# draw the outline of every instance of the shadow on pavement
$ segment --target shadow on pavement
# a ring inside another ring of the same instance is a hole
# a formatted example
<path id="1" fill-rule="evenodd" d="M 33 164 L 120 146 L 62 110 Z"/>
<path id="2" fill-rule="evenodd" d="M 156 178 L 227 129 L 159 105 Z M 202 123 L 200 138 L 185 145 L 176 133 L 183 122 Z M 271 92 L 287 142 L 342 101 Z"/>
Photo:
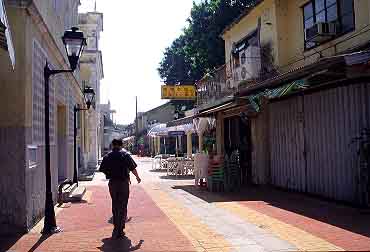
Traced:
<path id="1" fill-rule="evenodd" d="M 188 176 L 178 175 L 177 177 L 174 175 L 162 175 L 164 176 L 159 176 L 160 179 L 176 180 L 194 180 L 194 176 Z"/>
<path id="2" fill-rule="evenodd" d="M 107 222 L 110 224 L 113 224 L 113 216 L 109 218 Z M 128 217 L 127 219 L 126 217 L 126 223 L 130 222 L 132 219 L 132 217 Z"/>
<path id="3" fill-rule="evenodd" d="M 7 251 L 20 240 L 23 235 L 19 234 L 20 235 L 7 236 L 9 235 L 1 236 L 0 239 L 0 251 Z"/>
<path id="4" fill-rule="evenodd" d="M 150 171 L 150 172 L 157 173 L 166 173 L 167 171 L 167 169 L 153 169 L 151 170 Z"/>
<path id="5" fill-rule="evenodd" d="M 29 251 L 28 249 L 28 252 L 32 252 L 36 251 L 37 248 L 45 241 L 53 235 L 42 235 L 39 239 L 30 249 Z"/>
<path id="6" fill-rule="evenodd" d="M 0 251 L 12 251 L 14 250 L 9 250 L 25 235 L 18 235 L 14 236 L 10 236 L 0 237 Z M 29 252 L 33 252 L 37 250 L 44 241 L 45 241 L 53 235 L 42 235 L 37 241 L 28 251 Z"/>
<path id="7" fill-rule="evenodd" d="M 347 206 L 341 203 L 325 200 L 300 193 L 285 191 L 271 187 L 265 186 L 251 186 L 244 188 L 239 192 L 225 193 L 212 193 L 203 188 L 191 185 L 185 185 L 181 186 L 172 186 L 173 189 L 183 190 L 209 203 L 220 202 L 237 202 L 243 205 L 258 209 L 265 209 L 270 206 L 281 209 L 328 224 L 368 237 L 370 237 L 370 211 Z"/>
<path id="8" fill-rule="evenodd" d="M 174 175 L 164 175 L 159 177 L 160 179 L 175 180 L 194 180 L 194 176 L 192 175 L 189 176 L 179 175 L 177 177 Z"/>
<path id="9" fill-rule="evenodd" d="M 100 251 L 109 252 L 123 252 L 134 251 L 139 250 L 144 242 L 144 240 L 140 240 L 140 241 L 137 245 L 133 246 L 131 241 L 129 238 L 125 237 L 121 238 L 123 239 L 116 239 L 106 238 L 102 240 L 103 244 L 100 248 L 99 246 L 98 248 Z"/>

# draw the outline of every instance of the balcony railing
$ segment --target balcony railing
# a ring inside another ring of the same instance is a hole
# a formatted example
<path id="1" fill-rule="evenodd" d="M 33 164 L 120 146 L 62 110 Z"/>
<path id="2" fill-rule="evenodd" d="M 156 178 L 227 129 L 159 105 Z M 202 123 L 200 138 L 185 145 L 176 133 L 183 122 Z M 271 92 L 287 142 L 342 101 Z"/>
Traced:
<path id="1" fill-rule="evenodd" d="M 207 75 L 197 83 L 197 103 L 198 107 L 207 104 L 211 105 L 216 103 L 222 99 L 233 95 L 237 90 L 236 88 L 232 87 L 230 80 L 227 80 L 226 69 L 226 65 L 224 65 L 211 74 Z"/>

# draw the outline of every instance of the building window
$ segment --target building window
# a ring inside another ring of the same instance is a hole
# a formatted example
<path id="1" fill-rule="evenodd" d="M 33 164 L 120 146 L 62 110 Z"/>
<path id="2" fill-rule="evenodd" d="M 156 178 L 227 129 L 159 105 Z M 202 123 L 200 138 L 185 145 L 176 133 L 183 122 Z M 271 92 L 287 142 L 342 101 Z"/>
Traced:
<path id="1" fill-rule="evenodd" d="M 353 0 L 313 0 L 303 6 L 303 12 L 304 30 L 313 27 L 317 23 L 335 23 L 337 28 L 337 36 L 340 36 L 346 33 L 351 31 L 355 29 L 354 15 L 354 11 Z M 312 48 L 318 45 L 317 43 L 307 41 L 306 32 L 305 33 L 305 48 L 308 49 Z"/>
<path id="2" fill-rule="evenodd" d="M 37 167 L 38 163 L 38 158 L 37 154 L 38 148 L 36 145 L 28 145 L 27 147 L 28 165 L 29 168 L 33 168 Z"/>
<path id="3" fill-rule="evenodd" d="M 69 138 L 68 136 L 69 142 L 69 143 L 73 143 L 74 141 L 74 105 L 76 104 L 75 97 L 74 99 L 72 88 L 70 88 L 68 89 L 69 95 L 69 112 L 68 119 L 69 117 L 68 124 L 68 131 Z"/>
<path id="4" fill-rule="evenodd" d="M 57 4 L 57 0 L 52 0 L 52 3 L 54 11 L 57 12 L 57 6 L 58 8 Z"/>
<path id="5" fill-rule="evenodd" d="M 233 62 L 234 68 L 236 68 L 240 67 L 240 62 L 239 53 L 232 53 Z"/>
<path id="6" fill-rule="evenodd" d="M 33 43 L 32 60 L 32 126 L 32 143 L 40 145 L 44 144 L 45 139 L 44 124 L 45 117 L 44 115 L 45 111 L 44 100 L 44 77 L 43 75 L 45 63 L 47 58 L 46 56 L 47 54 L 35 39 Z M 50 136 L 50 140 L 51 144 L 55 144 L 55 80 L 50 79 L 49 86 L 49 114 Z M 49 66 L 53 69 L 52 65 Z"/>
<path id="7" fill-rule="evenodd" d="M 234 45 L 232 53 L 233 57 L 234 69 L 237 71 L 234 71 L 234 81 L 245 80 L 254 79 L 252 78 L 257 78 L 261 69 L 260 64 L 261 66 L 261 61 L 259 39 L 259 33 L 257 29 L 250 33 L 245 37 Z"/>

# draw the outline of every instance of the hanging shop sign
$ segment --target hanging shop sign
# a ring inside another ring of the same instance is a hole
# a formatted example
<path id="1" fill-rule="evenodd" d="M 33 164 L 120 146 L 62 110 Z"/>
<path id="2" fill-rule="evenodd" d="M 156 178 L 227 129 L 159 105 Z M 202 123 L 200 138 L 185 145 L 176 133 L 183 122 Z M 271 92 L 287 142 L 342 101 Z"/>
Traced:
<path id="1" fill-rule="evenodd" d="M 196 91 L 195 86 L 191 85 L 176 85 L 178 86 L 172 85 L 162 85 L 161 90 L 161 97 L 162 99 L 181 100 L 195 100 L 196 98 Z"/>

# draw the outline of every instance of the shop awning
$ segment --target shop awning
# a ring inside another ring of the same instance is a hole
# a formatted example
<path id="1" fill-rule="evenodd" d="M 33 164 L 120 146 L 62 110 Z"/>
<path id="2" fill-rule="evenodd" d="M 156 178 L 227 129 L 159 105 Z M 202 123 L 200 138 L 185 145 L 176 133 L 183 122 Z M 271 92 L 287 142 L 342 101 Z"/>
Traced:
<path id="1" fill-rule="evenodd" d="M 186 117 L 179 119 L 171 121 L 167 123 L 167 127 L 180 126 L 178 125 L 192 124 L 194 116 L 190 116 Z"/>
<path id="2" fill-rule="evenodd" d="M 158 124 L 156 125 L 150 129 L 147 135 L 150 136 L 167 136 L 168 134 L 168 129 L 166 125 L 167 124 Z"/>
<path id="3" fill-rule="evenodd" d="M 325 77 L 326 74 L 329 77 L 333 76 L 339 78 L 343 78 L 347 77 L 345 71 L 346 67 L 364 64 L 369 64 L 370 60 L 370 51 L 360 51 L 360 52 L 338 55 L 330 57 L 323 58 L 316 62 L 308 65 L 299 67 L 291 70 L 269 79 L 243 89 L 236 95 L 239 97 L 244 97 L 250 95 L 254 95 L 258 93 L 288 85 L 297 81 L 297 80 L 301 81 L 317 77 L 321 75 Z M 319 82 L 323 83 L 324 81 Z"/>
<path id="4" fill-rule="evenodd" d="M 305 80 L 297 80 L 287 84 L 283 85 L 283 86 L 272 89 L 267 89 L 256 94 L 240 97 L 240 99 L 244 99 L 248 100 L 250 105 L 252 106 L 254 111 L 259 112 L 261 107 L 262 101 L 263 98 L 270 99 L 274 99 L 286 96 L 297 91 L 302 90 L 303 90 L 309 87 L 306 82 Z"/>
<path id="5" fill-rule="evenodd" d="M 226 110 L 239 106 L 239 105 L 234 102 L 229 102 L 218 106 L 201 112 L 196 115 L 195 117 L 207 117 L 212 116 L 218 112 L 225 110 Z"/>
<path id="6" fill-rule="evenodd" d="M 186 133 L 191 132 L 195 132 L 193 122 L 192 120 L 190 123 L 180 124 L 182 125 L 177 125 L 170 127 L 168 127 L 168 131 L 169 133 L 174 132 L 184 132 Z"/>
<path id="7" fill-rule="evenodd" d="M 248 100 L 255 110 L 259 113 L 263 98 L 270 100 L 281 98 L 315 87 L 315 85 L 321 85 L 322 87 L 336 79 L 338 80 L 342 78 L 349 78 L 346 74 L 346 68 L 364 64 L 367 65 L 370 63 L 370 51 L 363 51 L 354 53 L 341 55 L 322 59 L 318 62 L 307 66 L 298 68 L 271 79 L 268 80 L 256 87 L 250 87 L 243 90 L 239 93 L 239 99 Z"/>

